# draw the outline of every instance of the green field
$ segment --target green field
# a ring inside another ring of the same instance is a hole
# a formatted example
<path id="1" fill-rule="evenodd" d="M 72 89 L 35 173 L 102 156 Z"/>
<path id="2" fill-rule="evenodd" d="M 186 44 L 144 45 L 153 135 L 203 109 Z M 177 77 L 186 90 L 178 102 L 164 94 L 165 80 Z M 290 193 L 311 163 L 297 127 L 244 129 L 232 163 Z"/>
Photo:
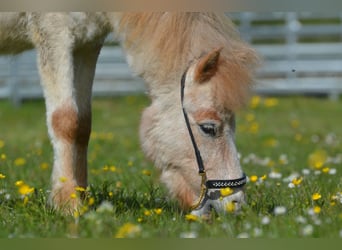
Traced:
<path id="1" fill-rule="evenodd" d="M 0 101 L 0 238 L 58 237 L 172 237 L 283 238 L 314 237 L 335 238 L 342 237 L 342 125 L 341 101 L 330 101 L 325 99 L 297 97 L 269 98 L 254 97 L 249 106 L 237 115 L 237 144 L 244 170 L 250 179 L 246 186 L 248 202 L 239 214 L 213 215 L 209 221 L 188 220 L 186 216 L 187 212 L 179 209 L 176 202 L 168 199 L 166 190 L 158 181 L 158 174 L 151 163 L 145 159 L 139 147 L 138 128 L 141 110 L 149 103 L 146 97 L 136 96 L 107 99 L 95 99 L 93 103 L 93 129 L 89 151 L 89 195 L 80 214 L 65 216 L 46 206 L 50 186 L 49 182 L 51 170 L 52 152 L 45 125 L 45 109 L 43 101 L 30 101 L 17 108 L 6 101 Z"/>

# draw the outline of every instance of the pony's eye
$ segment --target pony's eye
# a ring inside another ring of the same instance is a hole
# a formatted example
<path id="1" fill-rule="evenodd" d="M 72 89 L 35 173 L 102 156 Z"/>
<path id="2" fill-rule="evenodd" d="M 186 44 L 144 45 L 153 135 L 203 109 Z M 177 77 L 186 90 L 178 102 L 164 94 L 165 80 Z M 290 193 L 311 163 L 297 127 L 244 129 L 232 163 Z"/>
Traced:
<path id="1" fill-rule="evenodd" d="M 204 124 L 199 124 L 199 126 L 203 133 L 204 133 L 209 136 L 213 137 L 217 136 L 218 129 L 216 124 L 212 123 L 202 123 Z"/>

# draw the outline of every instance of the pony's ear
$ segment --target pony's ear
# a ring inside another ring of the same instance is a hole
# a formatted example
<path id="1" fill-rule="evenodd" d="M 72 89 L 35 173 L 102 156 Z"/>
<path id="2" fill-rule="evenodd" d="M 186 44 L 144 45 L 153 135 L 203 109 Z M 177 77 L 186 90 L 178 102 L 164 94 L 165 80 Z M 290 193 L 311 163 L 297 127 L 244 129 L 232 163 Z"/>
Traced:
<path id="1" fill-rule="evenodd" d="M 213 76 L 214 76 L 217 71 L 219 62 L 219 58 L 222 47 L 221 48 L 213 50 L 213 51 L 205 55 L 201 58 L 197 64 L 195 69 L 194 78 L 195 82 L 202 83 L 208 81 Z"/>

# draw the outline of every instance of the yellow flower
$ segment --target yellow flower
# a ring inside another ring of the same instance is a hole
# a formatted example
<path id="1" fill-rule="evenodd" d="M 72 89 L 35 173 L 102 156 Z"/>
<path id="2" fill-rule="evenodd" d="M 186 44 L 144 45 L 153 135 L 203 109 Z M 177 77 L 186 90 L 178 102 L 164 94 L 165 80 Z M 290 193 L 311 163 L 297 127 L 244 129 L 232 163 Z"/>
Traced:
<path id="1" fill-rule="evenodd" d="M 0 173 L 0 179 L 3 179 L 7 177 L 3 174 L 1 173 Z"/>
<path id="2" fill-rule="evenodd" d="M 7 156 L 6 158 L 6 154 L 2 153 L 0 156 L 1 160 L 6 160 Z"/>
<path id="3" fill-rule="evenodd" d="M 251 99 L 250 103 L 250 107 L 253 109 L 257 108 L 259 105 L 260 104 L 261 100 L 260 96 L 253 96 Z"/>
<path id="4" fill-rule="evenodd" d="M 144 213 L 145 216 L 151 216 L 151 214 L 152 214 L 150 210 L 145 210 Z"/>
<path id="5" fill-rule="evenodd" d="M 316 205 L 313 209 L 313 211 L 315 214 L 319 214 L 321 211 L 321 207 L 317 206 Z"/>
<path id="6" fill-rule="evenodd" d="M 59 179 L 60 182 L 65 183 L 67 180 L 67 178 L 63 176 L 62 175 Z"/>
<path id="7" fill-rule="evenodd" d="M 19 187 L 18 192 L 22 195 L 28 195 L 34 192 L 34 188 L 27 185 L 28 184 L 23 183 L 22 184 L 17 187 Z"/>
<path id="8" fill-rule="evenodd" d="M 94 197 L 90 197 L 88 201 L 88 206 L 92 206 L 95 202 L 95 198 Z"/>
<path id="9" fill-rule="evenodd" d="M 40 168 L 43 170 L 44 170 L 48 169 L 49 165 L 48 163 L 44 162 L 40 164 Z"/>
<path id="10" fill-rule="evenodd" d="M 321 194 L 317 193 L 314 193 L 312 196 L 312 200 L 315 200 L 313 201 L 318 200 L 321 198 Z"/>
<path id="11" fill-rule="evenodd" d="M 330 169 L 329 167 L 326 167 L 322 169 L 322 172 L 325 173 L 329 173 Z"/>
<path id="12" fill-rule="evenodd" d="M 120 238 L 133 237 L 135 236 L 141 232 L 141 227 L 132 223 L 125 223 L 122 227 L 121 226 L 115 236 L 116 238 Z"/>
<path id="13" fill-rule="evenodd" d="M 77 197 L 76 193 L 71 193 L 70 196 L 71 199 L 76 199 Z"/>
<path id="14" fill-rule="evenodd" d="M 191 214 L 186 214 L 185 217 L 186 220 L 192 222 L 198 221 L 199 219 L 199 217 L 195 215 Z"/>
<path id="15" fill-rule="evenodd" d="M 271 138 L 267 140 L 265 142 L 264 140 L 264 145 L 267 147 L 274 147 L 278 146 L 279 143 L 278 140 L 275 139 L 275 138 Z"/>
<path id="16" fill-rule="evenodd" d="M 142 174 L 147 176 L 151 176 L 151 171 L 144 169 L 142 172 Z"/>
<path id="17" fill-rule="evenodd" d="M 266 98 L 264 101 L 264 106 L 267 107 L 272 107 L 277 106 L 279 102 L 278 99 L 274 98 Z"/>
<path id="18" fill-rule="evenodd" d="M 81 192 L 85 192 L 87 190 L 85 188 L 78 186 L 76 188 L 75 186 L 75 191 Z"/>
<path id="19" fill-rule="evenodd" d="M 295 129 L 299 127 L 300 123 L 297 119 L 293 119 L 292 121 L 291 119 L 291 127 Z"/>
<path id="20" fill-rule="evenodd" d="M 308 159 L 308 163 L 310 167 L 317 169 L 318 169 L 322 168 L 325 163 L 327 159 L 327 155 L 326 151 L 322 150 L 316 150 L 316 151 L 309 155 Z"/>
<path id="21" fill-rule="evenodd" d="M 231 213 L 235 211 L 235 203 L 231 202 L 229 202 L 227 203 L 225 208 L 228 213 Z"/>
<path id="22" fill-rule="evenodd" d="M 19 180 L 15 182 L 15 185 L 18 187 L 22 186 L 24 183 L 22 180 Z"/>
<path id="23" fill-rule="evenodd" d="M 267 175 L 265 174 L 259 178 L 264 181 L 265 180 L 267 179 Z"/>
<path id="24" fill-rule="evenodd" d="M 251 122 L 255 120 L 255 115 L 253 113 L 249 113 L 245 116 L 245 120 L 248 122 Z"/>
<path id="25" fill-rule="evenodd" d="M 116 172 L 117 170 L 118 169 L 114 166 L 110 166 L 109 169 L 111 172 Z"/>
<path id="26" fill-rule="evenodd" d="M 301 141 L 303 137 L 302 134 L 298 133 L 296 133 L 294 137 L 294 138 L 297 142 Z"/>
<path id="27" fill-rule="evenodd" d="M 22 166 L 26 164 L 26 160 L 23 158 L 21 157 L 14 160 L 14 165 L 17 166 Z"/>
<path id="28" fill-rule="evenodd" d="M 300 185 L 303 179 L 304 178 L 300 177 L 298 178 L 294 178 L 292 181 L 293 184 L 297 186 Z"/>
<path id="29" fill-rule="evenodd" d="M 252 182 L 256 182 L 258 179 L 259 178 L 255 175 L 251 175 L 253 176 L 250 176 L 249 180 Z"/>
<path id="30" fill-rule="evenodd" d="M 158 215 L 160 215 L 161 214 L 163 210 L 160 208 L 156 208 L 158 209 L 154 209 L 154 212 Z"/>
<path id="31" fill-rule="evenodd" d="M 232 194 L 233 193 L 233 189 L 232 189 L 228 187 L 226 188 L 224 188 L 220 189 L 220 193 L 222 197 L 228 196 Z"/>
<path id="32" fill-rule="evenodd" d="M 250 133 L 255 134 L 259 132 L 259 124 L 256 122 L 252 122 L 250 125 L 249 129 L 248 130 Z"/>

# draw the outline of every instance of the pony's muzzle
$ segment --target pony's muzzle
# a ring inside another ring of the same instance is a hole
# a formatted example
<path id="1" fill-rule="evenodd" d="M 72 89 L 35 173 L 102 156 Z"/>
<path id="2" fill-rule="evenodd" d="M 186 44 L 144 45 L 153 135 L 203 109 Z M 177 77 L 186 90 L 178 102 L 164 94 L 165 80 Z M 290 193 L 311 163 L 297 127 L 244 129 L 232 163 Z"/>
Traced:
<path id="1" fill-rule="evenodd" d="M 213 208 L 217 213 L 221 214 L 232 213 L 236 213 L 240 211 L 242 205 L 246 203 L 245 194 L 242 188 L 236 188 L 232 194 L 227 196 L 223 197 L 221 195 L 220 189 L 212 189 L 208 190 L 204 199 L 199 207 L 191 211 L 191 214 L 201 217 L 209 214 Z"/>

